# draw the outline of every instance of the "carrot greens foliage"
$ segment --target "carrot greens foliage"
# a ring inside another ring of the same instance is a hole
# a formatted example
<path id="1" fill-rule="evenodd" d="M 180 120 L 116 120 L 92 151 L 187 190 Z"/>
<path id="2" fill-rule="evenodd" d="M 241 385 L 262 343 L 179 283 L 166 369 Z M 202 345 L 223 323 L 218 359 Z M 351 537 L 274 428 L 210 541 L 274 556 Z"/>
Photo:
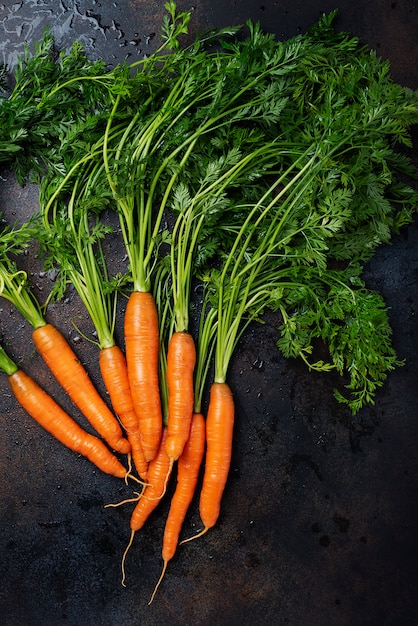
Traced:
<path id="1" fill-rule="evenodd" d="M 82 258 L 78 257 L 76 270 L 70 269 L 71 261 L 82 249 L 82 242 L 107 236 L 99 204 L 116 211 L 127 255 L 129 276 L 134 290 L 149 291 L 168 248 L 175 327 L 188 329 L 194 280 L 207 282 L 217 312 L 217 378 L 224 378 L 240 332 L 268 306 L 281 314 L 279 347 L 286 357 L 302 357 L 313 369 L 335 369 L 348 379 L 346 397 L 340 389 L 335 394 L 355 411 L 372 399 L 388 373 L 397 363 L 385 306 L 380 295 L 365 288 L 362 269 L 380 244 L 388 244 L 401 227 L 411 221 L 417 206 L 416 173 L 407 152 L 411 145 L 410 128 L 418 119 L 417 93 L 391 81 L 389 65 L 347 33 L 334 32 L 335 12 L 323 17 L 308 32 L 282 42 L 263 32 L 258 24 L 247 22 L 244 37 L 236 37 L 238 27 L 205 33 L 183 48 L 179 39 L 188 32 L 190 13 L 177 13 L 175 4 L 169 1 L 162 28 L 161 45 L 155 54 L 133 64 L 106 69 L 102 62 L 90 62 L 78 42 L 67 54 L 56 54 L 49 31 L 31 55 L 27 49 L 15 72 L 15 86 L 0 102 L 2 161 L 13 167 L 21 181 L 27 174 L 41 176 L 41 206 L 51 245 L 50 252 L 65 274 L 88 294 L 87 276 L 80 278 Z M 312 360 L 313 345 L 319 338 L 327 344 L 330 357 L 327 363 Z M 88 217 L 79 217 L 81 198 L 84 205 L 96 201 L 94 235 Z M 71 233 L 71 255 L 63 244 Z"/>
<path id="2" fill-rule="evenodd" d="M 389 244 L 400 229 L 414 220 L 418 205 L 418 173 L 413 161 L 411 127 L 418 122 L 418 93 L 392 81 L 389 65 L 352 35 L 334 30 L 335 11 L 324 16 L 305 33 L 282 42 L 250 21 L 243 26 L 207 31 L 183 46 L 182 37 L 188 34 L 191 12 L 179 12 L 170 0 L 162 25 L 161 44 L 155 53 L 139 61 L 107 68 L 102 61 L 91 62 L 78 42 L 67 52 L 57 52 L 50 32 L 20 59 L 11 82 L 4 67 L 0 67 L 0 163 L 14 171 L 20 184 L 35 179 L 41 188 L 39 217 L 18 229 L 5 229 L 0 238 L 0 295 L 10 299 L 35 328 L 44 324 L 43 311 L 30 294 L 27 277 L 18 267 L 19 253 L 35 238 L 44 254 L 46 267 L 59 270 L 53 296 L 61 297 L 72 283 L 96 327 L 95 341 L 102 350 L 117 346 L 116 315 L 122 296 L 134 295 L 140 305 L 129 304 L 129 333 L 125 322 L 126 384 L 131 400 L 135 438 L 143 446 L 145 469 L 167 464 L 161 441 L 173 439 L 170 404 L 184 381 L 185 352 L 176 360 L 177 378 L 169 375 L 170 340 L 176 333 L 187 334 L 193 357 L 188 364 L 188 413 L 201 413 L 209 385 L 218 408 L 210 410 L 209 459 L 223 457 L 219 486 L 210 470 L 203 508 L 207 514 L 207 492 L 217 488 L 217 508 L 203 532 L 215 523 L 229 465 L 234 407 L 227 374 L 238 342 L 250 323 L 257 324 L 268 309 L 277 315 L 278 348 L 286 358 L 299 358 L 312 370 L 341 375 L 335 398 L 355 413 L 374 400 L 388 373 L 401 363 L 392 344 L 392 333 L 385 299 L 365 281 L 364 267 L 380 246 Z M 186 423 L 183 442 L 161 480 L 164 494 L 174 462 L 180 461 L 189 431 Z M 222 401 L 226 401 L 225 454 L 215 446 L 222 420 Z M 113 243 L 124 253 L 115 273 L 106 253 Z M 0 350 L 0 369 L 14 369 Z M 153 384 L 153 393 L 146 394 L 145 370 Z M 147 345 L 138 346 L 137 337 L 148 334 Z M 151 405 L 159 430 L 150 426 Z M 143 433 L 151 429 L 152 446 Z"/>

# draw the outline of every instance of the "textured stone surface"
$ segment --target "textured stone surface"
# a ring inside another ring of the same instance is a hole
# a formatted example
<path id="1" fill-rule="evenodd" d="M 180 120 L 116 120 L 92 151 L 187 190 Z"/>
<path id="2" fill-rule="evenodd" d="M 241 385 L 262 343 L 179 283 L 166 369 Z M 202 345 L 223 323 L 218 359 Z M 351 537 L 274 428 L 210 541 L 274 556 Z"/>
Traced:
<path id="1" fill-rule="evenodd" d="M 373 406 L 354 417 L 332 399 L 333 378 L 308 373 L 301 364 L 284 361 L 275 350 L 276 320 L 270 315 L 264 327 L 246 333 L 232 364 L 230 380 L 237 403 L 234 455 L 219 525 L 203 538 L 179 548 L 152 607 L 146 605 L 161 568 L 160 545 L 168 504 L 165 500 L 136 538 L 127 559 L 127 588 L 120 584 L 120 560 L 128 539 L 130 506 L 108 509 L 103 505 L 130 497 L 131 491 L 115 479 L 97 474 L 89 463 L 64 449 L 20 411 L 10 394 L 5 376 L 0 379 L 0 622 L 9 626 L 115 626 L 213 626 L 277 624 L 283 626 L 415 626 L 418 622 L 417 588 L 418 530 L 418 429 L 417 364 L 418 232 L 416 223 L 403 231 L 390 248 L 381 249 L 368 270 L 368 280 L 383 293 L 391 310 L 395 346 L 406 366 L 392 373 Z M 147 53 L 156 45 L 163 3 L 143 0 L 124 2 L 45 1 L 3 2 L 0 6 L 0 54 L 11 63 L 26 41 L 32 43 L 49 23 L 61 47 L 81 36 L 91 54 L 104 57 L 109 63 Z M 353 1 L 342 4 L 336 24 L 339 29 L 352 31 L 390 61 L 394 79 L 418 89 L 417 2 Z M 195 3 L 192 30 L 260 19 L 263 27 L 284 38 L 305 30 L 324 12 L 334 9 L 334 1 L 213 0 Z M 11 355 L 76 416 L 32 349 L 29 329 L 6 302 L 0 302 L 0 334 Z M 95 347 L 78 337 L 71 320 L 88 334 L 90 323 L 75 295 L 64 305 L 52 306 L 48 315 L 74 343 L 75 349 L 100 388 Z M 37 187 L 20 188 L 5 171 L 0 182 L 0 209 L 8 221 L 26 219 L 37 207 Z M 26 260 L 38 297 L 48 293 L 50 279 L 30 257 Z M 184 535 L 188 536 L 200 525 L 195 501 L 185 524 Z M 178 2 L 179 8 L 190 8 L 190 3 Z"/>

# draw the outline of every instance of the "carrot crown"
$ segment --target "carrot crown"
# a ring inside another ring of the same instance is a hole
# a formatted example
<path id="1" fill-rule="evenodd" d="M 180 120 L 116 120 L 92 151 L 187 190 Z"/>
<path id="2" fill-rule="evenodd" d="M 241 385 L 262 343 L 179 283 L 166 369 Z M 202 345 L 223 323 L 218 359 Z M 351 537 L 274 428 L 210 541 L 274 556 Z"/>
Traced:
<path id="1" fill-rule="evenodd" d="M 31 292 L 27 283 L 27 275 L 25 271 L 19 269 L 11 262 L 0 262 L 0 295 L 13 304 L 20 313 L 35 329 L 45 324 L 45 320 L 41 310 L 41 306 Z"/>
<path id="2" fill-rule="evenodd" d="M 10 376 L 18 370 L 18 366 L 15 363 L 7 354 L 2 346 L 0 346 L 0 368 L 6 375 Z"/>

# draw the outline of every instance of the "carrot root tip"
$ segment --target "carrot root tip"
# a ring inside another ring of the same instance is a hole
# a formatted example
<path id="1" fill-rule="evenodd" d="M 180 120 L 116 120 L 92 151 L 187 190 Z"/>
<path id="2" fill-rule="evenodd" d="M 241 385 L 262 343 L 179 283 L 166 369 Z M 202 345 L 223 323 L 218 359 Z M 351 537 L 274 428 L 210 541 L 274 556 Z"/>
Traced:
<path id="1" fill-rule="evenodd" d="M 126 486 L 128 483 L 128 479 L 130 479 L 143 486 L 147 486 L 149 484 L 145 482 L 147 481 L 142 480 L 139 478 L 138 478 L 129 471 L 130 472 L 127 472 L 125 476 L 125 480 Z"/>
<path id="2" fill-rule="evenodd" d="M 126 587 L 126 578 L 125 563 L 127 554 L 133 542 L 134 536 L 136 531 L 132 529 L 131 531 L 131 535 L 127 546 L 123 554 L 121 564 L 122 576 L 121 583 L 123 587 Z"/>
<path id="3" fill-rule="evenodd" d="M 134 492 L 136 496 L 135 498 L 129 498 L 116 503 L 109 503 L 105 505 L 104 504 L 104 508 L 115 508 L 127 503 L 134 502 L 138 501 L 141 498 L 142 494 L 138 492 Z"/>
<path id="4" fill-rule="evenodd" d="M 154 589 L 150 599 L 148 603 L 148 606 L 150 606 L 154 599 L 158 589 L 164 577 L 167 568 L 168 562 L 169 561 L 165 560 L 163 565 L 163 569 Z"/>
<path id="5" fill-rule="evenodd" d="M 202 536 L 209 530 L 209 527 L 205 526 L 199 533 L 195 535 L 185 539 L 179 542 L 179 545 L 181 545 L 185 543 L 187 543 L 201 537 Z"/>

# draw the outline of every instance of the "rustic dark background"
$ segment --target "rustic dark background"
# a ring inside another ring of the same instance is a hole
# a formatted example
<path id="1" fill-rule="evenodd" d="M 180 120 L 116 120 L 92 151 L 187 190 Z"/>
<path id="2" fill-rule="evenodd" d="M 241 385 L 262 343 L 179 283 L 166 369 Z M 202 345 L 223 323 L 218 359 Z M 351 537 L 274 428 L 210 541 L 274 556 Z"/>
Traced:
<path id="1" fill-rule="evenodd" d="M 418 622 L 418 460 L 417 329 L 418 283 L 418 222 L 403 230 L 390 247 L 382 248 L 367 270 L 368 283 L 382 292 L 390 309 L 396 350 L 406 365 L 391 374 L 372 406 L 353 416 L 333 400 L 333 377 L 308 373 L 302 364 L 283 360 L 275 348 L 277 320 L 269 315 L 264 326 L 250 330 L 242 340 L 229 374 L 237 405 L 234 454 L 220 521 L 207 536 L 178 550 L 152 607 L 146 605 L 161 568 L 160 545 L 168 502 L 163 502 L 136 539 L 127 560 L 127 588 L 120 584 L 120 559 L 129 537 L 129 508 L 105 509 L 104 504 L 128 497 L 132 493 L 115 479 L 96 473 L 89 462 L 62 448 L 21 410 L 11 396 L 5 375 L 0 377 L 0 623 L 9 626 L 140 626 L 211 626 L 275 624 L 282 626 L 416 626 Z M 367 0 L 336 1 L 288 0 L 197 0 L 177 3 L 180 9 L 194 7 L 191 30 L 246 22 L 248 18 L 260 21 L 264 29 L 284 39 L 305 30 L 325 12 L 340 8 L 335 27 L 357 35 L 391 63 L 392 78 L 411 88 L 418 88 L 418 3 L 413 1 Z M 62 49 L 80 37 L 92 57 L 102 56 L 109 64 L 150 53 L 157 44 L 164 3 L 152 1 L 7 0 L 0 3 L 0 58 L 13 66 L 24 45 L 40 38 L 48 23 Z M 66 407 L 66 401 L 33 351 L 28 327 L 5 301 L 0 301 L 0 334 L 10 353 Z M 75 295 L 70 293 L 67 302 L 50 308 L 48 315 L 70 339 L 100 389 L 95 348 L 75 331 L 73 321 L 88 335 L 92 328 Z M 31 185 L 20 188 L 5 170 L 0 177 L 0 210 L 8 222 L 25 220 L 37 207 L 37 188 Z M 49 293 L 50 279 L 30 257 L 25 260 L 37 295 Z M 185 536 L 200 525 L 195 501 L 185 524 Z"/>

